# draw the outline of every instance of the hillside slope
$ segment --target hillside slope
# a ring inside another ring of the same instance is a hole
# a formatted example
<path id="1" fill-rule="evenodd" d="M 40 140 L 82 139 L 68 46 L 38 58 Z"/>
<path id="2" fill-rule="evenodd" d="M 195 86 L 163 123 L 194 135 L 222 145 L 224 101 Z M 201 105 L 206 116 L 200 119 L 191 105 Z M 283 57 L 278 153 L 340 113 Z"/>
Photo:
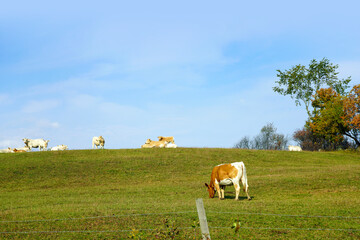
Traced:
<path id="1" fill-rule="evenodd" d="M 177 234 L 177 238 L 199 238 L 199 229 L 193 227 L 197 225 L 195 198 L 203 198 L 211 233 L 213 239 L 242 237 L 247 238 L 360 238 L 360 165 L 360 153 L 332 152 L 308 152 L 262 151 L 231 149 L 217 149 L 179 148 L 172 149 L 77 150 L 60 152 L 37 152 L 0 155 L 0 238 L 30 239 L 37 238 L 45 239 L 94 238 L 155 238 L 155 234 Z M 247 201 L 242 191 L 240 201 L 234 201 L 234 187 L 227 187 L 225 200 L 209 199 L 204 183 L 209 182 L 212 169 L 216 164 L 243 161 L 246 165 L 252 201 Z M 236 219 L 241 222 L 240 231 L 236 232 L 230 228 Z M 359 229 L 356 231 L 334 230 L 318 230 L 321 229 Z M 340 217 L 314 217 L 312 216 L 342 216 Z"/>

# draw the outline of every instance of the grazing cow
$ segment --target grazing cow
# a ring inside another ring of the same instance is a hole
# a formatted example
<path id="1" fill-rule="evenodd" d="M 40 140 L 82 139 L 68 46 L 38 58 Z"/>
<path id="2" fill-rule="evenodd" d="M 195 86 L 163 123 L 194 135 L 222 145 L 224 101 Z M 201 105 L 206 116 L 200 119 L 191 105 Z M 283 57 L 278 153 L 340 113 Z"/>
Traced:
<path id="1" fill-rule="evenodd" d="M 302 151 L 302 148 L 299 146 L 295 146 L 289 145 L 288 148 L 289 151 Z"/>
<path id="2" fill-rule="evenodd" d="M 177 148 L 177 145 L 173 143 L 170 143 L 166 142 L 165 148 Z"/>
<path id="3" fill-rule="evenodd" d="M 224 195 L 225 187 L 229 185 L 233 185 L 236 191 L 236 195 L 235 200 L 238 200 L 240 189 L 240 180 L 249 201 L 251 199 L 248 193 L 248 187 L 246 171 L 245 166 L 243 162 L 237 162 L 229 164 L 222 164 L 214 167 L 212 171 L 210 184 L 205 183 L 205 187 L 206 186 L 209 193 L 209 197 L 212 198 L 215 196 L 215 192 L 218 191 L 219 200 L 224 199 Z"/>
<path id="4" fill-rule="evenodd" d="M 104 149 L 105 140 L 103 140 L 105 139 L 101 136 L 97 137 L 93 137 L 92 142 L 92 147 L 94 150 L 94 146 L 95 146 L 97 150 L 98 146 L 100 146 L 100 148 Z"/>
<path id="5" fill-rule="evenodd" d="M 164 141 L 169 142 L 174 144 L 174 137 L 173 136 L 167 137 L 160 136 L 158 137 L 159 141 Z"/>
<path id="6" fill-rule="evenodd" d="M 14 153 L 21 152 L 26 152 L 26 150 L 23 150 L 14 148 L 13 151 Z"/>
<path id="7" fill-rule="evenodd" d="M 38 148 L 38 146 L 40 151 L 43 150 L 41 149 L 46 150 L 48 145 L 49 140 L 39 139 L 29 139 L 26 138 L 22 139 L 27 147 L 31 150 L 33 148 Z"/>
<path id="8" fill-rule="evenodd" d="M 66 150 L 69 148 L 67 146 L 62 144 L 63 145 L 59 145 L 51 148 L 51 151 L 61 151 Z"/>
<path id="9" fill-rule="evenodd" d="M 166 141 L 152 141 L 151 139 L 147 139 L 147 140 L 144 145 L 140 146 L 143 148 L 164 148 L 166 144 Z"/>
<path id="10" fill-rule="evenodd" d="M 0 153 L 13 153 L 13 150 L 9 147 L 6 149 L 0 149 Z"/>

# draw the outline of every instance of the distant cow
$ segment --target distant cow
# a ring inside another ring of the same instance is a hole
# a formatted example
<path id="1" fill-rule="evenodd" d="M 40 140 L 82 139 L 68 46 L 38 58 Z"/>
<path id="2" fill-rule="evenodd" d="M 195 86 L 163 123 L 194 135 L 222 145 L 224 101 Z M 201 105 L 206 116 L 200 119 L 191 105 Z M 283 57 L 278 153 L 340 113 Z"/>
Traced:
<path id="1" fill-rule="evenodd" d="M 20 148 L 15 148 L 18 150 L 25 150 L 26 152 L 31 150 L 30 149 L 28 146 L 27 146 Z"/>
<path id="2" fill-rule="evenodd" d="M 93 137 L 92 142 L 92 147 L 94 150 L 94 146 L 95 146 L 97 150 L 98 146 L 100 146 L 100 148 L 104 149 L 105 140 L 103 140 L 105 139 L 101 136 L 97 137 Z"/>
<path id="3" fill-rule="evenodd" d="M 295 146 L 289 145 L 288 148 L 289 151 L 302 151 L 302 148 L 299 146 Z"/>
<path id="4" fill-rule="evenodd" d="M 144 145 L 140 146 L 143 148 L 164 148 L 166 144 L 166 141 L 152 141 L 151 139 L 147 139 L 147 140 Z"/>
<path id="5" fill-rule="evenodd" d="M 23 150 L 14 148 L 13 151 L 15 153 L 22 152 L 26 152 L 26 150 Z"/>
<path id="6" fill-rule="evenodd" d="M 146 143 L 142 145 L 141 144 L 141 148 L 153 148 L 156 146 L 152 145 L 151 145 L 147 143 Z"/>
<path id="7" fill-rule="evenodd" d="M 6 149 L 0 149 L 0 153 L 13 153 L 13 150 L 9 147 Z"/>
<path id="8" fill-rule="evenodd" d="M 175 144 L 174 143 L 174 137 L 172 136 L 166 137 L 160 136 L 158 137 L 159 141 L 165 141 L 171 143 Z"/>
<path id="9" fill-rule="evenodd" d="M 51 151 L 61 151 L 69 149 L 68 148 L 66 145 L 62 144 L 63 145 L 59 145 L 51 148 Z"/>
<path id="10" fill-rule="evenodd" d="M 237 162 L 229 164 L 222 164 L 214 167 L 212 171 L 210 184 L 205 183 L 209 193 L 209 197 L 212 198 L 215 196 L 215 192 L 218 192 L 219 199 L 224 199 L 224 195 L 225 187 L 229 185 L 233 185 L 236 191 L 236 195 L 235 200 L 238 200 L 240 189 L 240 180 L 249 201 L 251 199 L 248 193 L 248 187 L 246 171 L 245 166 L 243 162 Z"/>
<path id="11" fill-rule="evenodd" d="M 27 147 L 29 147 L 30 151 L 33 148 L 38 148 L 38 146 L 40 151 L 43 150 L 41 149 L 46 150 L 48 145 L 49 140 L 39 139 L 29 139 L 25 138 L 23 139 L 22 139 Z"/>
<path id="12" fill-rule="evenodd" d="M 170 143 L 166 142 L 165 147 L 166 148 L 177 148 L 177 145 L 173 143 Z"/>

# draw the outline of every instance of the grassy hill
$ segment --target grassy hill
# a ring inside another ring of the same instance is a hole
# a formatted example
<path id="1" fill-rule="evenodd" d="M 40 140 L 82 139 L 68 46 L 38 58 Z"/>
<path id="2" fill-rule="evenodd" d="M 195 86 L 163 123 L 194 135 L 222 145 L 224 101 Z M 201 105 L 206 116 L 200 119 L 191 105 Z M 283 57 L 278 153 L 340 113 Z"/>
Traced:
<path id="1" fill-rule="evenodd" d="M 298 238 L 317 239 L 331 238 L 338 239 L 360 239 L 360 154 L 344 152 L 308 152 L 262 151 L 231 149 L 213 149 L 180 148 L 174 149 L 77 150 L 60 152 L 36 152 L 0 155 L 0 239 L 125 239 L 129 238 L 140 239 L 158 238 L 169 239 L 172 235 L 177 239 L 201 239 L 195 202 L 196 198 L 203 198 L 212 239 L 294 239 Z M 246 165 L 252 201 L 247 201 L 242 191 L 240 201 L 234 201 L 235 193 L 233 186 L 226 188 L 226 200 L 210 199 L 203 183 L 209 182 L 212 169 L 216 164 L 243 161 Z M 235 220 L 241 222 L 241 228 L 236 232 L 231 227 Z M 341 229 L 356 229 L 351 231 Z"/>

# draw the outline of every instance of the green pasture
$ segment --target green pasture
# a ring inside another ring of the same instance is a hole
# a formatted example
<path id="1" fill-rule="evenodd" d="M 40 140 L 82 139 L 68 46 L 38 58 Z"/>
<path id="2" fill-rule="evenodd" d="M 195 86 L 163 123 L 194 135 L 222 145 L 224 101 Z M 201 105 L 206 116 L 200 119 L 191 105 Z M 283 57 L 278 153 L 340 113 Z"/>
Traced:
<path id="1" fill-rule="evenodd" d="M 0 239 L 197 239 L 201 239 L 195 200 L 199 198 L 203 198 L 212 239 L 360 239 L 360 152 L 307 152 L 265 151 L 230 149 L 184 148 L 172 149 L 75 150 L 58 152 L 40 152 L 0 154 Z M 225 188 L 225 200 L 209 199 L 204 183 L 209 181 L 213 165 L 241 161 L 246 164 L 251 201 L 246 200 L 245 194 L 241 192 L 239 201 L 234 201 L 235 193 L 233 186 Z M 232 226 L 238 220 L 241 227 L 236 231 Z"/>

